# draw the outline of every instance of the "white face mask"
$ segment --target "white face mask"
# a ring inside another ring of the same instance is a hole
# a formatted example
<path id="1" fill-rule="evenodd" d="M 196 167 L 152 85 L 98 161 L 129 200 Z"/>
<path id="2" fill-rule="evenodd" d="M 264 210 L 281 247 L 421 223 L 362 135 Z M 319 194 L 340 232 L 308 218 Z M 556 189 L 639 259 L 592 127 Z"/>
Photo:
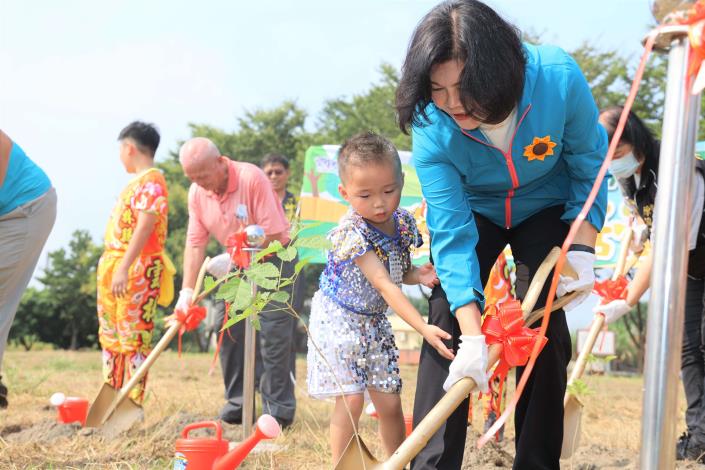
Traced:
<path id="1" fill-rule="evenodd" d="M 641 164 L 635 157 L 633 153 L 629 152 L 622 157 L 611 162 L 609 169 L 613 176 L 619 179 L 624 179 L 633 175 L 639 168 Z"/>

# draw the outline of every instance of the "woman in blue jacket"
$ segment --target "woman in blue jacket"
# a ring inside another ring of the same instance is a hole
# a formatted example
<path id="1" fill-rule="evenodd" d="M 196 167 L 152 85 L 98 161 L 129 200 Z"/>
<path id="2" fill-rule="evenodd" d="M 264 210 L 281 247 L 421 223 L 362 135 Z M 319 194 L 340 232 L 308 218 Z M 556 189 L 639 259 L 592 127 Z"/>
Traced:
<path id="1" fill-rule="evenodd" d="M 483 286 L 499 253 L 509 243 L 517 266 L 517 295 L 522 298 L 534 273 L 552 247 L 560 246 L 588 196 L 607 149 L 606 131 L 598 124 L 598 112 L 588 85 L 575 61 L 560 48 L 521 43 L 520 33 L 482 2 L 471 0 L 450 0 L 435 7 L 421 20 L 412 37 L 402 71 L 396 105 L 402 130 L 412 134 L 414 162 L 428 206 L 427 220 L 431 235 L 431 253 L 442 285 L 432 291 L 428 321 L 452 333 L 456 355 L 452 362 L 444 359 L 425 343 L 422 349 L 414 411 L 415 422 L 420 420 L 454 382 L 467 375 L 487 387 L 487 346 L 481 331 L 481 313 L 484 307 Z M 547 332 L 548 342 L 541 353 L 515 413 L 516 449 L 514 469 L 558 469 L 563 432 L 563 397 L 566 386 L 566 368 L 573 351 L 563 310 L 553 313 Z M 604 221 L 608 192 L 604 183 L 594 204 L 568 252 L 568 259 L 579 279 L 561 278 L 559 296 L 571 291 L 584 291 L 578 304 L 592 289 L 595 238 Z M 460 468 L 466 436 L 467 400 L 434 436 L 412 464 L 412 468 Z M 538 305 L 545 303 L 547 285 Z"/>

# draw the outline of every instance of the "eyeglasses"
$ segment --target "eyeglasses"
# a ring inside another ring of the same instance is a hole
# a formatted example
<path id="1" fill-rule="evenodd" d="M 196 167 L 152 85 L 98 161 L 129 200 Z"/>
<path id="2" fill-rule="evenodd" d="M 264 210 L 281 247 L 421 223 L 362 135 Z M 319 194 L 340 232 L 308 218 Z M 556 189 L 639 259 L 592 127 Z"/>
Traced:
<path id="1" fill-rule="evenodd" d="M 271 176 L 279 176 L 283 175 L 285 171 L 281 169 L 273 169 L 265 172 L 266 176 L 270 177 Z"/>

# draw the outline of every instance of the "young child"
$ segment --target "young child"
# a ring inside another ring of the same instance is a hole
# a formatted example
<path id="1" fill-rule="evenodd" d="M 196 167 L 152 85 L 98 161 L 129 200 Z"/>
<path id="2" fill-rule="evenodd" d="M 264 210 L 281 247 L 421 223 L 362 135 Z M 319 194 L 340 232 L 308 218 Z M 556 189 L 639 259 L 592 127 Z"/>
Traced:
<path id="1" fill-rule="evenodd" d="M 104 381 L 119 390 L 144 360 L 150 350 L 157 304 L 167 306 L 173 298 L 173 266 L 166 256 L 164 246 L 167 233 L 168 196 L 166 182 L 161 172 L 154 167 L 154 156 L 160 141 L 159 133 L 150 123 L 134 122 L 123 129 L 119 135 L 121 161 L 128 173 L 136 175 L 122 191 L 113 210 L 105 232 L 105 250 L 100 259 L 97 272 L 97 306 L 99 322 L 99 339 L 103 353 L 102 366 Z M 146 377 L 128 395 L 137 405 L 143 401 Z"/>
<path id="2" fill-rule="evenodd" d="M 339 224 L 329 235 L 332 245 L 328 253 L 327 264 L 320 280 L 320 288 L 313 297 L 308 352 L 308 390 L 314 398 L 335 397 L 336 401 L 330 424 L 330 437 L 333 461 L 337 462 L 357 427 L 364 403 L 364 392 L 368 391 L 379 416 L 380 432 L 385 450 L 389 455 L 404 441 L 405 431 L 400 397 L 401 381 L 398 365 L 398 351 L 386 313 L 391 309 L 419 332 L 444 357 L 451 359 L 454 355 L 442 342 L 451 336 L 439 328 L 425 323 L 420 315 L 400 289 L 401 283 L 434 286 L 439 282 L 430 263 L 418 268 L 411 264 L 410 252 L 422 243 L 413 218 L 406 210 L 399 208 L 403 179 L 400 159 L 394 146 L 386 139 L 373 133 L 363 133 L 350 138 L 339 150 L 338 169 L 341 180 L 339 192 L 351 207 Z M 349 420 L 348 407 L 354 421 Z"/>

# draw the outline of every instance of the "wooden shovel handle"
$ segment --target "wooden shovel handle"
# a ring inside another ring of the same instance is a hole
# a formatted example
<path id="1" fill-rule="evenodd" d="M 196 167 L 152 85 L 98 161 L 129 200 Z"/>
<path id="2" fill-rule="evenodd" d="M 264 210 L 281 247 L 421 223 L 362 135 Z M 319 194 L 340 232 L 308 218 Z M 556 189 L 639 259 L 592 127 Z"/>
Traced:
<path id="1" fill-rule="evenodd" d="M 146 374 L 152 365 L 178 332 L 183 323 L 175 322 L 165 333 L 149 354 L 145 360 L 126 384 L 120 390 L 117 396 L 104 416 L 103 423 L 110 417 L 117 407 L 127 396 L 132 389 Z M 192 300 L 196 300 L 205 276 L 207 263 L 210 261 L 210 257 L 206 257 L 199 271 L 195 287 L 193 293 Z"/>
<path id="2" fill-rule="evenodd" d="M 462 402 L 476 387 L 476 382 L 472 379 L 467 377 L 456 382 L 429 412 L 388 460 L 384 462 L 382 468 L 389 470 L 401 470 L 426 444 L 432 436 Z M 522 304 L 525 320 L 530 314 L 543 288 L 544 283 L 550 274 L 560 255 L 560 248 L 554 247 L 549 253 L 535 274 Z M 489 371 L 499 359 L 502 349 L 501 345 L 494 345 L 489 348 L 488 357 Z"/>
<path id="3" fill-rule="evenodd" d="M 605 317 L 602 313 L 595 313 L 587 338 L 582 350 L 577 359 L 568 381 L 569 386 L 576 380 L 582 377 L 587 364 L 587 360 L 592 351 L 598 336 L 604 325 Z M 625 274 L 631 267 L 626 262 L 629 252 L 630 243 L 633 233 L 631 225 L 626 228 L 621 241 L 619 257 L 611 280 L 617 280 L 620 276 Z M 564 405 L 568 400 L 569 394 L 567 391 L 564 398 Z"/>
<path id="4" fill-rule="evenodd" d="M 620 276 L 625 274 L 628 270 L 626 267 L 626 261 L 628 256 L 632 235 L 633 237 L 633 230 L 630 224 L 625 230 L 625 232 L 621 241 L 619 257 L 612 276 L 612 280 L 617 280 Z"/>
<path id="5" fill-rule="evenodd" d="M 605 319 L 603 314 L 598 313 L 594 317 L 584 346 L 571 373 L 568 383 L 569 385 L 582 376 L 587 363 L 587 359 L 593 348 L 600 331 L 604 325 Z M 621 241 L 619 257 L 612 277 L 613 282 L 626 273 L 632 267 L 626 263 L 629 252 L 629 247 L 633 232 L 632 226 L 628 226 L 625 231 Z"/>

